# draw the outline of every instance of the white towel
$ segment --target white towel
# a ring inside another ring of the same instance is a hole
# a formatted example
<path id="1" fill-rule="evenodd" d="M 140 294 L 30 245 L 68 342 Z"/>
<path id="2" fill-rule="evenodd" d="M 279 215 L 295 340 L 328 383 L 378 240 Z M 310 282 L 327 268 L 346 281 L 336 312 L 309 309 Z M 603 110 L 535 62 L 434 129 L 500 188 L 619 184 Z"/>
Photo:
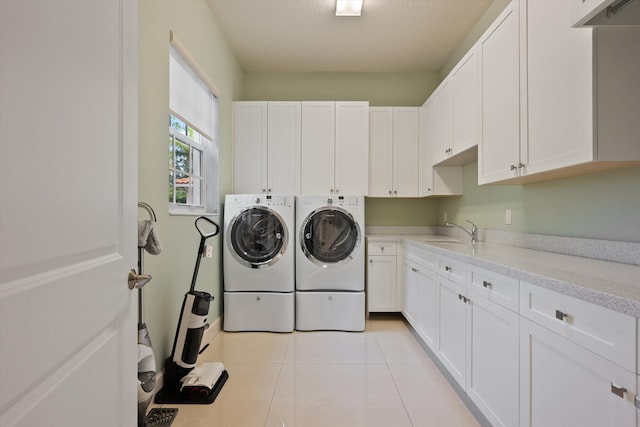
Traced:
<path id="1" fill-rule="evenodd" d="M 184 377 L 180 380 L 182 384 L 181 391 L 183 391 L 185 387 L 194 387 L 196 388 L 205 387 L 211 391 L 224 371 L 224 365 L 220 362 L 210 362 L 208 363 L 204 363 L 199 366 L 195 367 Z"/>
<path id="2" fill-rule="evenodd" d="M 161 253 L 162 249 L 157 233 L 155 226 L 155 222 L 148 220 L 144 220 L 142 221 L 138 221 L 138 247 L 143 248 L 148 252 L 153 255 L 157 255 Z"/>

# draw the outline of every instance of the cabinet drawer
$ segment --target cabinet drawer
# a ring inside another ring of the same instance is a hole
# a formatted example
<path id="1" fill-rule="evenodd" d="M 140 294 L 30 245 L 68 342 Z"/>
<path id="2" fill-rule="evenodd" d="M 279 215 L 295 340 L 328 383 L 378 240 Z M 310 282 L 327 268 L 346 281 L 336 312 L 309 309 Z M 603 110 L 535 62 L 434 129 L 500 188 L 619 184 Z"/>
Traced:
<path id="1" fill-rule="evenodd" d="M 513 278 L 478 267 L 472 266 L 468 266 L 468 290 L 474 292 L 495 303 L 515 312 L 518 312 L 519 306 L 519 283 L 518 279 Z"/>
<path id="2" fill-rule="evenodd" d="M 438 267 L 438 259 L 436 255 L 432 252 L 428 250 L 423 249 L 413 245 L 405 243 L 404 248 L 404 257 L 413 261 L 419 264 L 424 267 L 432 270 L 433 271 L 437 271 Z"/>
<path id="3" fill-rule="evenodd" d="M 368 254 L 372 256 L 377 255 L 396 255 L 396 243 L 392 242 L 368 242 Z"/>
<path id="4" fill-rule="evenodd" d="M 438 272 L 445 277 L 456 283 L 461 285 L 465 285 L 466 277 L 466 264 L 465 262 L 442 256 L 438 256 Z"/>
<path id="5" fill-rule="evenodd" d="M 622 313 L 524 282 L 520 283 L 520 314 L 538 324 L 561 335 L 574 342 L 610 360 L 631 371 L 636 371 L 636 318 Z"/>

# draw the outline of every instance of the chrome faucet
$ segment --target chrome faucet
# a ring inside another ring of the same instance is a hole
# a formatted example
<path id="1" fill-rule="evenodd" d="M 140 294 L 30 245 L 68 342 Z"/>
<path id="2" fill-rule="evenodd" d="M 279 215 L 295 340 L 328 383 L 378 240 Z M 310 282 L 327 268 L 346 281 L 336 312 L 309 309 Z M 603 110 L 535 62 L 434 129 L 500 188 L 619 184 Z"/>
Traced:
<path id="1" fill-rule="evenodd" d="M 479 240 L 478 239 L 478 229 L 476 225 L 472 222 L 468 220 L 465 221 L 469 222 L 472 226 L 470 230 L 470 231 L 459 225 L 458 224 L 446 222 L 445 224 L 448 228 L 454 226 L 459 228 L 469 235 L 471 238 L 471 242 L 476 244 Z"/>

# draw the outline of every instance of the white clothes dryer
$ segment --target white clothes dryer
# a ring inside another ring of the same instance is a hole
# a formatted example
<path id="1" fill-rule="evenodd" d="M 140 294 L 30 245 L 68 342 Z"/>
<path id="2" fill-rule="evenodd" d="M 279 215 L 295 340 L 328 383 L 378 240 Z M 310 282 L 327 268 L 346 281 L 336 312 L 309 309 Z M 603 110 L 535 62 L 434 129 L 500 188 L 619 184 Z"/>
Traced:
<path id="1" fill-rule="evenodd" d="M 296 201 L 296 330 L 335 330 L 358 331 L 364 330 L 365 316 L 364 198 L 363 196 L 299 196 Z"/>
<path id="2" fill-rule="evenodd" d="M 295 223 L 295 197 L 286 195 L 256 195 L 241 194 L 225 196 L 224 219 L 223 265 L 224 285 L 224 331 L 259 331 L 290 332 L 294 329 L 295 247 L 294 233 Z"/>

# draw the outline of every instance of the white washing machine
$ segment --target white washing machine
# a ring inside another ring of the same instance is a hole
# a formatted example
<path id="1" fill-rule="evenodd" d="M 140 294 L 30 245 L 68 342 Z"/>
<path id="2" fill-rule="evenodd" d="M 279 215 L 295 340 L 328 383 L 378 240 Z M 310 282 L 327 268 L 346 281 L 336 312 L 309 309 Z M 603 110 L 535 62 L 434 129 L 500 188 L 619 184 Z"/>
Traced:
<path id="1" fill-rule="evenodd" d="M 295 267 L 295 197 L 288 195 L 257 195 L 240 194 L 225 196 L 224 217 L 223 266 L 224 284 L 224 331 L 256 331 L 293 332 L 295 319 L 294 311 Z"/>
<path id="2" fill-rule="evenodd" d="M 365 326 L 365 293 L 364 196 L 299 196 L 296 201 L 296 330 L 330 330 L 363 331 Z"/>

